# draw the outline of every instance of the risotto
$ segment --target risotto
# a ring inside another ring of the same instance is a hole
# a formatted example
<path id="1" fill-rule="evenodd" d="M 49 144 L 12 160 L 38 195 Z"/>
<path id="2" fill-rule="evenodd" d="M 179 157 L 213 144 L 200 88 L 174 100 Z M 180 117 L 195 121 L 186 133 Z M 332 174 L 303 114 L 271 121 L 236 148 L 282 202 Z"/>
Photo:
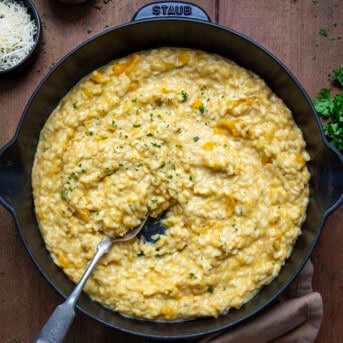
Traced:
<path id="1" fill-rule="evenodd" d="M 166 212 L 164 221 L 165 233 L 154 236 L 154 242 L 148 242 L 143 237 L 116 244 L 102 259 L 84 289 L 93 299 L 125 315 L 146 319 L 172 321 L 224 314 L 231 308 L 239 308 L 276 277 L 290 254 L 301 229 L 307 207 L 309 173 L 305 164 L 309 159 L 301 132 L 294 122 L 290 111 L 257 75 L 240 67 L 228 59 L 200 51 L 175 48 L 162 48 L 137 53 L 114 61 L 85 77 L 63 98 L 42 129 L 33 167 L 32 180 L 35 208 L 42 235 L 54 261 L 74 282 L 78 281 L 95 252 L 97 244 L 106 236 L 121 236 L 139 224 L 148 212 L 152 218 Z"/>

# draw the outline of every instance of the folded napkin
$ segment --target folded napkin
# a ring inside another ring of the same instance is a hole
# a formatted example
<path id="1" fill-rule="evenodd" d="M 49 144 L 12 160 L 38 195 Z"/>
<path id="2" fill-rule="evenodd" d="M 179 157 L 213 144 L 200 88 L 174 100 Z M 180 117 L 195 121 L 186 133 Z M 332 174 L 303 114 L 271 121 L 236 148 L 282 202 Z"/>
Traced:
<path id="1" fill-rule="evenodd" d="M 261 343 L 271 342 L 276 343 L 314 342 L 318 333 L 321 323 L 323 315 L 323 306 L 322 299 L 320 294 L 312 291 L 312 284 L 313 266 L 309 260 L 300 274 L 283 295 L 279 297 L 277 301 L 265 311 L 240 325 L 226 332 L 201 339 L 198 343 L 244 343 L 248 342 Z"/>

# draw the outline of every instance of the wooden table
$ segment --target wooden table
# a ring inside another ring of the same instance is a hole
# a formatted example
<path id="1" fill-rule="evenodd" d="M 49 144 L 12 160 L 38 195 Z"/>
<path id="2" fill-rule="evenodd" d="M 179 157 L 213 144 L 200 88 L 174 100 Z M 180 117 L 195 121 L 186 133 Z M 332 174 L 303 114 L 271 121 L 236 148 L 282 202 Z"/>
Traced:
<path id="1" fill-rule="evenodd" d="M 343 62 L 343 2 L 339 0 L 319 0 L 317 4 L 310 0 L 272 0 L 268 1 L 256 0 L 217 0 L 213 1 L 197 0 L 193 1 L 205 9 L 214 22 L 230 27 L 256 40 L 280 58 L 293 72 L 312 98 L 316 96 L 321 87 L 329 87 L 328 75 Z M 52 65 L 79 43 L 110 26 L 128 22 L 138 8 L 150 1 L 142 0 L 112 0 L 106 4 L 103 0 L 92 1 L 76 6 L 62 4 L 56 1 L 33 0 L 39 11 L 43 25 L 43 38 L 40 53 L 37 61 L 30 70 L 16 77 L 0 81 L 0 145 L 6 143 L 13 135 L 23 109 L 33 91 Z M 4 209 L 0 208 L 1 233 L 0 238 L 0 342 L 31 342 L 55 307 L 62 300 L 45 281 L 33 265 L 23 247 L 11 216 Z M 343 206 L 328 218 L 312 260 L 315 268 L 313 287 L 322 294 L 324 303 L 324 319 L 317 342 L 341 342 L 343 334 Z M 101 325 L 79 313 L 66 342 L 147 342 L 145 340 L 119 333 Z M 322 27 L 328 30 L 327 38 L 318 33 Z"/>

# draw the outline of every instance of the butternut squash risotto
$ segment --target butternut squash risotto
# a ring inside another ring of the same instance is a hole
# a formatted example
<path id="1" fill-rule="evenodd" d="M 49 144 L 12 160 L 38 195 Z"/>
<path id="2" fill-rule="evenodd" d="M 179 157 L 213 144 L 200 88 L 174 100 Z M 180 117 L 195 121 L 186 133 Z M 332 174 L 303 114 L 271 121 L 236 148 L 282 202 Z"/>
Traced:
<path id="1" fill-rule="evenodd" d="M 257 75 L 222 57 L 200 51 L 176 48 L 161 48 L 141 52 L 116 60 L 84 77 L 61 101 L 42 129 L 33 167 L 32 182 L 36 213 L 42 234 L 53 259 L 74 282 L 78 281 L 95 252 L 97 244 L 106 236 L 121 236 L 140 223 L 148 212 L 154 218 L 166 210 L 165 233 L 155 237 L 154 244 L 138 238 L 114 245 L 101 261 L 84 289 L 93 299 L 124 315 L 154 320 L 174 321 L 224 314 L 231 308 L 239 308 L 278 275 L 300 234 L 307 206 L 309 173 L 305 164 L 309 159 L 301 132 L 294 122 L 290 111 Z"/>

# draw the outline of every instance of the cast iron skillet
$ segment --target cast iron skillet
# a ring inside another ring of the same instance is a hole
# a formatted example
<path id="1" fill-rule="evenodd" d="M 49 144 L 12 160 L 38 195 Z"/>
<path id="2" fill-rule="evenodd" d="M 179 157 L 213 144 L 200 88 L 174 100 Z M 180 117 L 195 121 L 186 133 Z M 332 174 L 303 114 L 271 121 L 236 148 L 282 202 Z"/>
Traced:
<path id="1" fill-rule="evenodd" d="M 289 70 L 274 56 L 252 40 L 230 29 L 212 24 L 207 14 L 197 6 L 187 3 L 171 2 L 149 4 L 138 11 L 130 23 L 109 29 L 80 45 L 60 61 L 35 90 L 25 109 L 14 138 L 0 150 L 0 202 L 13 216 L 25 246 L 34 263 L 51 285 L 65 298 L 71 291 L 74 285 L 53 262 L 46 249 L 38 227 L 34 211 L 31 184 L 31 170 L 40 131 L 48 117 L 60 100 L 78 80 L 88 73 L 114 59 L 140 50 L 166 46 L 181 46 L 213 52 L 232 59 L 242 66 L 259 74 L 292 111 L 296 122 L 303 132 L 311 159 L 308 165 L 311 174 L 310 189 L 310 200 L 302 236 L 298 239 L 291 256 L 279 275 L 270 285 L 265 287 L 250 301 L 239 310 L 233 310 L 218 318 L 208 318 L 176 323 L 158 323 L 125 318 L 92 301 L 84 293 L 80 299 L 78 307 L 82 312 L 103 323 L 119 330 L 147 337 L 164 339 L 173 338 L 191 338 L 229 328 L 247 319 L 265 308 L 288 286 L 300 271 L 309 257 L 319 237 L 325 218 L 341 204 L 343 199 L 342 192 L 342 156 L 333 148 L 328 145 L 308 96 Z"/>

